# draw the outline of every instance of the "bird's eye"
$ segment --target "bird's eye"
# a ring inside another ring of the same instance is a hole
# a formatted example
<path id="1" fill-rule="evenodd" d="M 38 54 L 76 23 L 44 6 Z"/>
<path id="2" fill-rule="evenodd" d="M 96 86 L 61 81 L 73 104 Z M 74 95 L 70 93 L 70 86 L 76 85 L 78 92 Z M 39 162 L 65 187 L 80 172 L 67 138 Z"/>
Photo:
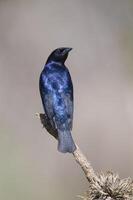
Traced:
<path id="1" fill-rule="evenodd" d="M 56 48 L 55 54 L 58 56 L 64 55 L 63 54 L 64 49 L 63 48 L 59 48 L 57 50 Z"/>
<path id="2" fill-rule="evenodd" d="M 60 52 L 63 52 L 64 50 L 65 49 L 60 49 Z"/>
<path id="3" fill-rule="evenodd" d="M 58 49 L 57 48 L 56 53 L 57 55 L 61 55 L 63 53 L 64 49 L 60 49 L 62 48 Z"/>
<path id="4" fill-rule="evenodd" d="M 57 54 L 60 54 L 61 52 L 60 48 L 59 50 L 58 48 L 56 51 Z"/>

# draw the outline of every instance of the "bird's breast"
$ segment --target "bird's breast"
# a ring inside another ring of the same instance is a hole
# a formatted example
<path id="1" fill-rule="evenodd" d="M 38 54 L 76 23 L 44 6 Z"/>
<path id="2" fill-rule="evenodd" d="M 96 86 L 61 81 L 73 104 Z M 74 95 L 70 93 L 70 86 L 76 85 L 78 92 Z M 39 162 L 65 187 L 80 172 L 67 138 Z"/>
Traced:
<path id="1" fill-rule="evenodd" d="M 45 77 L 45 87 L 50 91 L 57 92 L 61 92 L 65 90 L 65 88 L 66 90 L 68 86 L 68 82 L 67 78 L 65 74 L 53 73 L 51 74 L 50 74 L 46 76 Z"/>

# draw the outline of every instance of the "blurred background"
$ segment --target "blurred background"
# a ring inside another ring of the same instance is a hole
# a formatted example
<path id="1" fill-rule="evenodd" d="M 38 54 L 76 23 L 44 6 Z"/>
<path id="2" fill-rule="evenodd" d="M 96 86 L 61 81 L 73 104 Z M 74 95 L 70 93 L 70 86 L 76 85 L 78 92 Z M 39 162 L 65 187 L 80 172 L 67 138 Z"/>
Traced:
<path id="1" fill-rule="evenodd" d="M 48 56 L 52 50 L 58 47 L 65 46 L 74 47 L 68 58 L 66 64 L 70 70 L 74 86 L 75 105 L 73 131 L 73 137 L 97 172 L 111 170 L 119 173 L 120 177 L 124 178 L 129 176 L 133 177 L 133 111 L 133 0 L 83 0 L 4 0 L 0 0 L 0 159 L 0 199 L 5 200 L 42 200 L 46 199 L 53 200 L 73 200 L 77 199 L 77 195 L 82 195 L 86 190 L 88 186 L 83 173 L 70 154 L 65 155 L 57 152 L 57 143 L 42 127 L 39 120 L 35 116 L 35 112 L 43 112 L 38 86 L 39 75 Z"/>

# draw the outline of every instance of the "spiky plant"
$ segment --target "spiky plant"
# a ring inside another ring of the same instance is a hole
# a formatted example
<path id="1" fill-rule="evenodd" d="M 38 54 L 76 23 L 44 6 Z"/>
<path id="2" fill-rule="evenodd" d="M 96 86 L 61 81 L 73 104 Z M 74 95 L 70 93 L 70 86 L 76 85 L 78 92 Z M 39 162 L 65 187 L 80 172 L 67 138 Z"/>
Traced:
<path id="1" fill-rule="evenodd" d="M 80 198 L 83 198 L 85 200 L 133 200 L 133 181 L 130 179 L 132 178 L 120 179 L 118 175 L 113 173 L 114 172 L 107 172 L 106 174 L 102 173 L 98 175 L 98 182 L 96 181 L 94 181 L 90 183 L 87 191 L 85 195 Z"/>

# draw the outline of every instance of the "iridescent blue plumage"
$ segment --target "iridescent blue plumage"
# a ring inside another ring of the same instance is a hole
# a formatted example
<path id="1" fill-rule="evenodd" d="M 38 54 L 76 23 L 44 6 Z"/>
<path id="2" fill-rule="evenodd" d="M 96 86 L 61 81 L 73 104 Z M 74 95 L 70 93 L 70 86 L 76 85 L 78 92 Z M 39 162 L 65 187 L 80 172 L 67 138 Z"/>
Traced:
<path id="1" fill-rule="evenodd" d="M 71 135 L 73 116 L 73 87 L 71 77 L 68 70 L 64 64 L 65 61 L 71 48 L 59 48 L 52 52 L 52 53 L 49 57 L 43 70 L 40 76 L 40 92 L 44 109 L 45 113 L 49 119 L 50 122 L 52 126 L 58 130 L 58 150 L 64 153 L 68 152 L 72 153 L 76 148 L 76 147 L 73 140 Z"/>

